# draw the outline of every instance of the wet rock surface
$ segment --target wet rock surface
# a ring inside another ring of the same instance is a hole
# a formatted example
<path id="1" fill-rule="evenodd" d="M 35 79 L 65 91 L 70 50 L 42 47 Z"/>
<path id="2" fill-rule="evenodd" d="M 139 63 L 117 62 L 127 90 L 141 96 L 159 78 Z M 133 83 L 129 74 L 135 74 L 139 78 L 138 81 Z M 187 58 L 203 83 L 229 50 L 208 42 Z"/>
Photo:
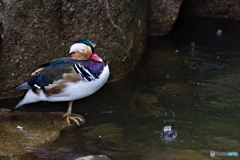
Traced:
<path id="1" fill-rule="evenodd" d="M 49 157 L 47 158 L 53 160 L 62 159 L 66 159 L 71 152 L 71 147 L 69 148 L 73 142 L 76 142 L 76 139 L 71 139 L 72 136 L 77 133 L 79 135 L 78 144 L 85 144 L 86 137 L 81 133 L 80 127 L 74 124 L 68 125 L 62 116 L 64 114 L 60 112 L 43 113 L 45 112 L 21 112 L 17 111 L 12 113 L 7 109 L 0 109 L 0 118 L 1 122 L 0 127 L 1 128 L 0 137 L 1 144 L 0 149 L 0 160 L 17 159 L 26 159 L 30 160 L 37 159 L 44 159 L 44 157 Z M 78 160 L 110 160 L 107 156 L 103 155 L 95 156 L 94 155 L 88 156 L 79 156 L 79 159 L 77 155 L 74 157 Z M 59 152 L 59 144 L 58 139 L 64 135 L 66 139 L 64 143 L 61 142 L 61 157 L 58 156 Z M 62 152 L 66 152 L 66 155 L 62 156 Z M 56 146 L 56 150 L 54 149 Z"/>
<path id="2" fill-rule="evenodd" d="M 0 109 L 0 116 L 1 122 L 0 126 L 1 130 L 0 135 L 1 142 L 0 151 L 0 156 L 8 158 L 16 158 L 20 157 L 30 150 L 33 147 L 44 145 L 43 144 L 57 139 L 60 134 L 61 130 L 68 129 L 72 127 L 68 125 L 62 117 L 62 114 L 57 112 L 51 113 L 40 113 L 34 112 L 30 113 L 24 112 L 19 112 L 17 111 L 10 114 L 10 110 L 6 109 Z"/>

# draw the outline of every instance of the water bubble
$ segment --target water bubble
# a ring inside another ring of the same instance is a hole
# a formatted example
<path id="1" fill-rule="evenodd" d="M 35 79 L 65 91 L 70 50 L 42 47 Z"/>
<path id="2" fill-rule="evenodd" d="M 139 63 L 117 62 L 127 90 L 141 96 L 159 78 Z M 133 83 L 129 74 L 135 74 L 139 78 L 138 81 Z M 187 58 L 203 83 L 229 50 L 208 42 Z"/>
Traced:
<path id="1" fill-rule="evenodd" d="M 195 42 L 192 42 L 191 44 L 191 48 L 194 48 L 195 46 Z"/>
<path id="2" fill-rule="evenodd" d="M 195 48 L 195 42 L 193 42 L 190 44 L 192 52 L 194 52 Z"/>
<path id="3" fill-rule="evenodd" d="M 170 132 L 172 130 L 172 126 L 166 126 L 163 128 L 163 132 Z"/>
<path id="4" fill-rule="evenodd" d="M 177 132 L 174 130 L 173 130 L 171 125 L 166 125 L 168 126 L 164 126 L 162 130 L 161 136 L 162 140 L 166 141 L 167 142 L 175 141 L 177 137 Z"/>
<path id="5" fill-rule="evenodd" d="M 190 53 L 193 57 L 195 53 L 196 53 L 195 48 L 195 42 L 193 42 L 189 45 L 191 46 L 191 51 Z"/>
<path id="6" fill-rule="evenodd" d="M 170 79 L 170 75 L 165 75 L 166 80 L 167 79 Z"/>
<path id="7" fill-rule="evenodd" d="M 218 29 L 220 30 L 217 30 L 216 35 L 218 36 L 222 36 L 222 30 Z"/>

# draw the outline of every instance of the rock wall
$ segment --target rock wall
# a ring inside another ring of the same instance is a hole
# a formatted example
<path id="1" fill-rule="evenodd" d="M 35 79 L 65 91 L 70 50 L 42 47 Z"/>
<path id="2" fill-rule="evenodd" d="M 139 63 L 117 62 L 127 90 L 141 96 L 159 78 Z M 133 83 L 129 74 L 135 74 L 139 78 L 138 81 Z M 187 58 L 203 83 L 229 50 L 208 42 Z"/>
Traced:
<path id="1" fill-rule="evenodd" d="M 168 34 L 171 30 L 174 24 L 177 19 L 180 8 L 183 0 L 149 0 L 148 3 L 148 34 L 151 35 L 160 35 L 162 36 Z"/>
<path id="2" fill-rule="evenodd" d="M 96 52 L 110 63 L 111 75 L 110 79 L 119 79 L 128 73 L 145 51 L 146 39 L 147 33 L 150 35 L 165 35 L 170 32 L 178 16 L 179 11 L 181 6 L 181 15 L 208 17 L 214 17 L 240 19 L 239 4 L 239 0 L 223 0 L 219 1 L 209 0 L 151 0 L 147 1 L 143 0 L 111 0 L 89 0 L 85 1 L 81 0 L 54 0 L 50 1 L 44 0 L 2 0 L 0 3 L 0 22 L 2 25 L 0 32 L 1 36 L 0 69 L 1 67 L 0 77 L 0 97 L 4 97 L 7 95 L 1 93 L 5 90 L 22 82 L 28 78 L 31 72 L 35 70 L 39 65 L 51 59 L 63 56 L 66 53 L 73 42 L 80 39 L 87 39 L 96 44 Z"/>
<path id="3" fill-rule="evenodd" d="M 240 1 L 238 0 L 194 0 L 184 0 L 183 5 L 182 3 L 181 13 L 182 15 L 191 16 L 207 17 L 222 18 L 238 19 L 240 18 L 240 14 L 239 10 L 240 6 Z"/>
<path id="4" fill-rule="evenodd" d="M 111 71 L 111 75 L 110 79 L 118 79 L 127 74 L 145 51 L 147 32 L 148 27 L 148 34 L 159 35 L 165 35 L 169 33 L 177 18 L 182 0 L 151 0 L 147 1 L 143 0 L 123 0 L 89 0 L 85 1 L 74 0 L 70 1 L 66 0 L 55 0 L 51 1 L 43 0 L 4 0 L 0 2 L 0 23 L 2 23 L 1 38 L 0 69 L 1 67 L 0 78 L 0 93 L 7 89 L 20 83 L 27 79 L 34 70 L 41 64 L 51 59 L 63 56 L 66 53 L 73 42 L 80 39 L 87 39 L 96 44 L 96 52 L 109 63 Z M 0 97 L 4 97 L 9 95 L 9 93 L 3 93 Z"/>
<path id="5" fill-rule="evenodd" d="M 1 71 L 0 74 L 0 92 L 21 82 L 27 79 L 31 72 L 35 70 L 39 65 L 51 59 L 63 56 L 68 50 L 71 44 L 75 41 L 81 39 L 87 39 L 96 44 L 96 53 L 108 61 L 110 65 L 111 73 L 111 79 L 117 79 L 125 75 L 135 64 L 144 52 L 145 48 L 147 17 L 147 1 L 143 0 L 110 0 L 89 0 L 85 1 L 74 0 L 70 1 L 66 0 L 54 0 L 50 1 L 44 0 L 6 0 L 1 2 L 3 10 L 3 23 L 2 44 L 0 62 Z"/>

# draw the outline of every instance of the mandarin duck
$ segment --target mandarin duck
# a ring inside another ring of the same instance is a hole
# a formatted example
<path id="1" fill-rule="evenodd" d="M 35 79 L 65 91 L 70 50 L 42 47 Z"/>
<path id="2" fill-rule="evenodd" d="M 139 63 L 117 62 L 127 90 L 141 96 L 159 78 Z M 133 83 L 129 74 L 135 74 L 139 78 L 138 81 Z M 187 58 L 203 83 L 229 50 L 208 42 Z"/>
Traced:
<path id="1" fill-rule="evenodd" d="M 74 43 L 70 48 L 69 52 L 64 57 L 52 60 L 46 63 L 41 65 L 32 73 L 30 78 L 26 81 L 12 88 L 12 90 L 27 90 L 21 101 L 18 103 L 12 111 L 23 105 L 40 101 L 47 101 L 51 102 L 62 101 L 69 101 L 67 111 L 64 117 L 69 125 L 71 120 L 75 122 L 79 126 L 81 121 L 81 123 L 85 123 L 85 120 L 81 117 L 77 117 L 71 116 L 73 101 L 79 99 L 86 97 L 94 93 L 100 89 L 106 82 L 109 76 L 109 69 L 108 64 L 95 53 L 93 45 L 90 41 L 86 40 L 79 40 Z"/>

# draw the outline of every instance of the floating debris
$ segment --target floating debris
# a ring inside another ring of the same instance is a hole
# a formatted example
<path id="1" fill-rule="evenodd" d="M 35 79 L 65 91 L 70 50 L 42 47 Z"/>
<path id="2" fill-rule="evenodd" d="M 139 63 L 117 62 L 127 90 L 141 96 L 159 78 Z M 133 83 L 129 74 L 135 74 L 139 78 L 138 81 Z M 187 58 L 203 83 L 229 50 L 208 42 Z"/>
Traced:
<path id="1" fill-rule="evenodd" d="M 20 131 L 24 130 L 23 129 L 23 127 L 19 126 L 17 126 L 17 129 Z"/>

